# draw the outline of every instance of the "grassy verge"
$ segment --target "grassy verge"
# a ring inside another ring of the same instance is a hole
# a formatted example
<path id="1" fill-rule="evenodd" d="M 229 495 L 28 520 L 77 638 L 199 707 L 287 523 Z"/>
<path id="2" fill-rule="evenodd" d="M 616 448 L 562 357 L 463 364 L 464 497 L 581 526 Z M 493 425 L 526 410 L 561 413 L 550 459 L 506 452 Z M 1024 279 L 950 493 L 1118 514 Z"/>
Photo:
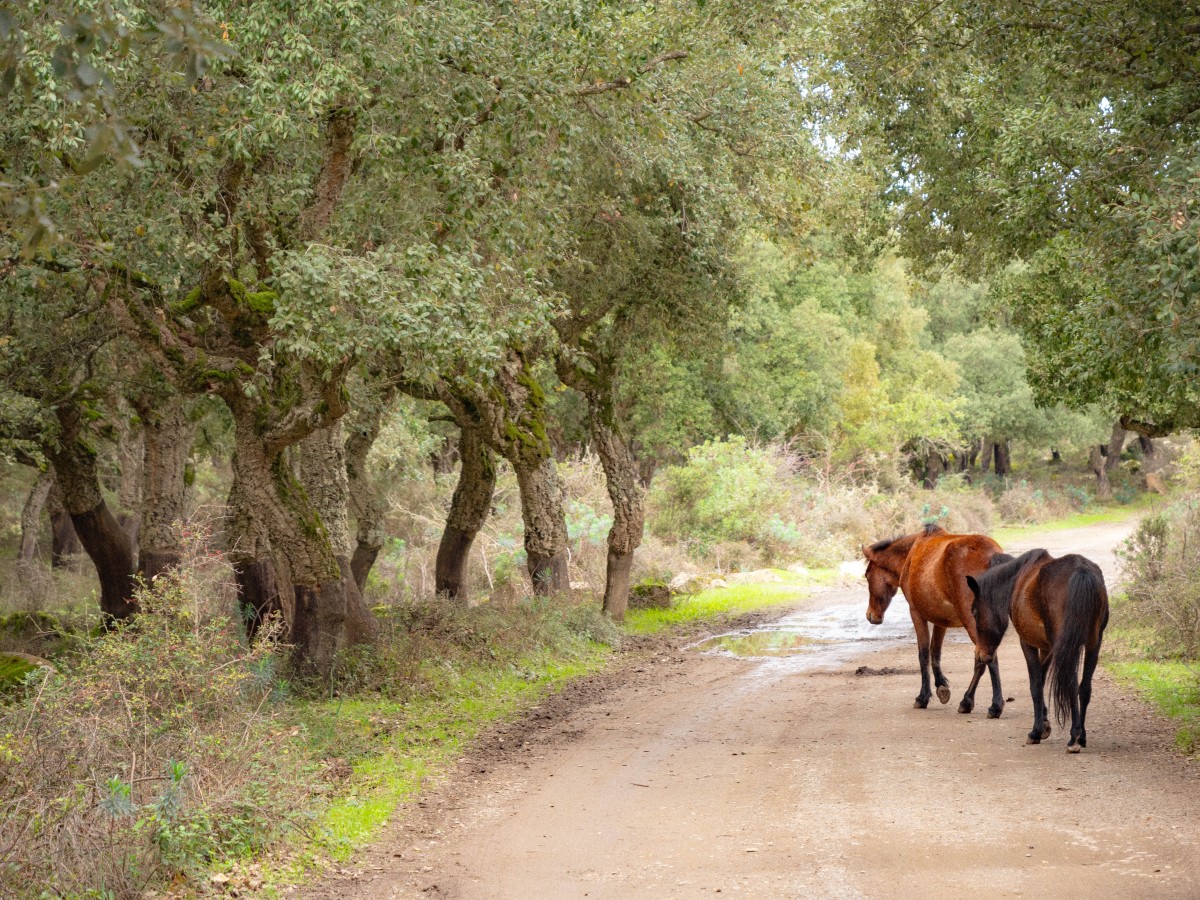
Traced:
<path id="1" fill-rule="evenodd" d="M 1139 695 L 1177 723 L 1176 746 L 1185 753 L 1200 753 L 1200 668 L 1178 661 L 1162 661 L 1140 660 L 1136 661 L 1111 661 L 1106 663 L 1106 667 L 1120 683 L 1135 690 Z"/>
<path id="2" fill-rule="evenodd" d="M 819 569 L 800 574 L 782 570 L 773 570 L 779 581 L 706 589 L 678 600 L 670 609 L 650 609 L 632 610 L 627 617 L 624 629 L 631 634 L 652 634 L 685 624 L 733 617 L 761 609 L 793 603 L 802 599 L 815 588 L 833 583 L 837 577 L 836 569 Z"/>

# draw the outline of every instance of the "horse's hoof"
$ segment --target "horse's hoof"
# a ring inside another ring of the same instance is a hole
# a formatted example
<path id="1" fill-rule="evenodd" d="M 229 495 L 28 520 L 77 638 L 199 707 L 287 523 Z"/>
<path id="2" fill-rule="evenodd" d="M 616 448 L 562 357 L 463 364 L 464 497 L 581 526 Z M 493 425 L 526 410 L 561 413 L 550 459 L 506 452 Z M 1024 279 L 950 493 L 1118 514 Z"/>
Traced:
<path id="1" fill-rule="evenodd" d="M 919 697 L 914 700 L 913 709 L 923 709 L 927 708 L 928 704 L 928 698 L 923 698 Z"/>
<path id="2" fill-rule="evenodd" d="M 1040 736 L 1034 733 L 1030 733 L 1027 737 L 1025 744 L 1030 745 L 1035 745 L 1040 744 L 1041 740 Z"/>
<path id="3" fill-rule="evenodd" d="M 1048 738 L 1051 734 L 1052 730 L 1050 724 L 1045 724 L 1042 731 L 1041 735 L 1042 739 Z"/>
<path id="4" fill-rule="evenodd" d="M 998 719 L 1001 715 L 1002 709 L 993 706 L 988 708 L 987 714 L 988 719 Z"/>
<path id="5" fill-rule="evenodd" d="M 944 704 L 948 703 L 951 697 L 951 691 L 947 685 L 942 685 L 937 687 L 937 696 L 940 703 Z"/>
<path id="6" fill-rule="evenodd" d="M 1070 744 L 1066 749 L 1066 753 L 1076 754 L 1080 752 L 1082 748 L 1082 746 L 1078 744 Z"/>
<path id="7" fill-rule="evenodd" d="M 959 703 L 958 712 L 962 714 L 968 714 L 972 712 L 973 708 L 973 704 L 968 702 L 965 700 Z"/>

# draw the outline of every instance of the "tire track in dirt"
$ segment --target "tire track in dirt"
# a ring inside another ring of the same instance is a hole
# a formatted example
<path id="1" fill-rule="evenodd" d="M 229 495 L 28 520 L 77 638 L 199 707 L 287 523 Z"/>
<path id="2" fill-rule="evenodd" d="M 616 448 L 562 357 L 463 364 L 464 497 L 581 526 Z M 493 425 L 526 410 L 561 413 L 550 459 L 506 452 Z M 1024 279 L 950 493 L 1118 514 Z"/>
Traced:
<path id="1" fill-rule="evenodd" d="M 1025 668 L 1015 639 L 1001 649 L 1001 670 L 1010 703 L 999 721 L 954 711 L 972 668 L 969 644 L 947 642 L 944 663 L 956 696 L 948 706 L 911 709 L 918 682 L 912 635 L 901 642 L 865 642 L 810 666 L 702 654 L 669 640 L 635 653 L 619 670 L 576 684 L 520 721 L 488 734 L 450 777 L 348 872 L 311 888 L 312 897 L 584 898 L 685 897 L 734 894 L 750 897 L 1098 896 L 1153 897 L 1200 896 L 1200 767 L 1174 753 L 1172 727 L 1101 674 L 1089 718 L 1089 748 L 1069 757 L 1060 731 L 1037 748 L 1023 745 L 1032 717 Z M 1108 525 L 1044 534 L 1041 543 L 1057 554 L 1075 549 L 1093 556 L 1112 574 L 1111 549 L 1130 527 Z M 866 587 L 855 585 L 817 595 L 800 606 L 806 616 L 863 614 Z M 903 621 L 907 611 L 898 600 L 888 621 Z"/>

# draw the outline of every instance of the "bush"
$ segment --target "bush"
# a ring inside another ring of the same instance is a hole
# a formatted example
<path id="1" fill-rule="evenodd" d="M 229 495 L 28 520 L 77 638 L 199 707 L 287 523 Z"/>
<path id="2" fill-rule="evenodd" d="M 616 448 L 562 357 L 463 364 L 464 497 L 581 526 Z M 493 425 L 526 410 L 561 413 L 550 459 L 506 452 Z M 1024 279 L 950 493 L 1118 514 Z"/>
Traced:
<path id="1" fill-rule="evenodd" d="M 1167 656 L 1194 659 L 1200 656 L 1200 584 L 1194 576 L 1200 562 L 1200 505 L 1193 500 L 1166 513 L 1145 518 L 1123 547 L 1121 554 L 1128 591 L 1127 608 L 1135 621 L 1152 627 L 1157 651 Z"/>
<path id="2" fill-rule="evenodd" d="M 60 675 L 41 669 L 31 673 L 19 698 L 0 710 L 0 882 L 13 894 L 131 896 L 219 859 L 240 856 L 260 846 L 280 829 L 303 792 L 303 780 L 272 730 L 272 699 L 280 688 L 267 650 L 244 646 L 239 622 L 221 612 L 230 596 L 212 581 L 225 568 L 217 556 L 193 560 L 175 577 L 163 577 L 138 596 L 146 612 L 109 635 L 83 640 L 82 648 L 59 660 Z"/>
<path id="3" fill-rule="evenodd" d="M 724 441 L 708 441 L 690 450 L 686 464 L 666 468 L 656 480 L 651 492 L 651 502 L 655 510 L 651 526 L 656 535 L 678 541 L 689 539 L 708 545 L 724 542 L 755 542 L 767 534 L 772 517 L 782 511 L 783 492 L 779 490 L 782 466 L 780 456 L 769 449 L 750 445 L 740 436 Z"/>

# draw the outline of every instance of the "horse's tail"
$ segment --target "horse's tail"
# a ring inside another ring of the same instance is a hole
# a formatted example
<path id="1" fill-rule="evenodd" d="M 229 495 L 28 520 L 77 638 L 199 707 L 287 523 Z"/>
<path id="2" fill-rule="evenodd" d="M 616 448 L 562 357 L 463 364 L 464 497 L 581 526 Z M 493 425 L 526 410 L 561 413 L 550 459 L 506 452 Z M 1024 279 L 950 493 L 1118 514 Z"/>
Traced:
<path id="1" fill-rule="evenodd" d="M 1053 670 L 1051 686 L 1056 718 L 1061 728 L 1070 719 L 1072 710 L 1078 700 L 1079 688 L 1079 663 L 1084 646 L 1100 615 L 1104 600 L 1104 587 L 1102 576 L 1092 565 L 1082 565 L 1074 571 L 1069 580 L 1063 618 L 1051 652 L 1051 666 Z"/>

